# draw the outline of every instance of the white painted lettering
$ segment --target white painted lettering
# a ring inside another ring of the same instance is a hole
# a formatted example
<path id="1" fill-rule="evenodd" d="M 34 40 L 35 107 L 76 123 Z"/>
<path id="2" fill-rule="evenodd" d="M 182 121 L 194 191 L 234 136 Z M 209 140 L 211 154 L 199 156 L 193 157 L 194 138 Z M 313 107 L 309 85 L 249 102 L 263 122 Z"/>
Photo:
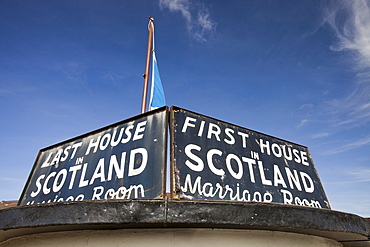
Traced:
<path id="1" fill-rule="evenodd" d="M 185 163 L 191 170 L 199 172 L 203 170 L 204 168 L 204 164 L 202 160 L 197 156 L 191 152 L 192 150 L 201 151 L 201 147 L 198 146 L 194 144 L 188 144 L 185 148 L 185 154 L 196 163 L 197 164 L 195 164 L 188 160 L 185 161 Z"/>
<path id="2" fill-rule="evenodd" d="M 182 132 L 185 133 L 187 129 L 187 127 L 195 127 L 195 125 L 193 124 L 194 122 L 195 124 L 196 120 L 195 118 L 187 117 L 186 118 L 184 122 L 183 129 L 182 127 Z M 193 123 L 191 123 L 192 121 Z"/>
<path id="3" fill-rule="evenodd" d="M 259 170 L 262 183 L 262 184 L 267 185 L 272 185 L 272 181 L 267 179 L 266 179 L 265 175 L 264 168 L 262 161 L 258 161 L 257 164 L 258 162 L 258 166 Z"/>
<path id="4" fill-rule="evenodd" d="M 98 136 L 97 140 L 94 143 L 94 139 L 91 139 L 90 141 L 87 149 L 85 155 L 88 155 L 90 153 L 90 149 L 93 148 L 93 153 L 97 153 L 96 152 L 98 148 L 101 137 L 102 136 Z"/>
<path id="5" fill-rule="evenodd" d="M 213 155 L 216 154 L 219 156 L 223 155 L 222 154 L 222 151 L 216 149 L 212 149 L 207 152 L 207 162 L 210 169 L 213 173 L 219 176 L 223 176 L 225 173 L 223 169 L 219 169 L 214 166 L 213 161 Z"/>
<path id="6" fill-rule="evenodd" d="M 141 122 L 137 124 L 133 138 L 133 141 L 138 140 L 143 138 L 146 125 L 147 121 L 142 121 L 144 122 Z"/>
<path id="7" fill-rule="evenodd" d="M 37 189 L 36 191 L 32 191 L 30 194 L 31 197 L 36 197 L 40 192 L 42 188 L 42 185 L 40 181 L 41 180 L 45 178 L 45 175 L 43 174 L 41 175 L 40 175 L 36 181 L 36 185 Z"/>
<path id="8" fill-rule="evenodd" d="M 131 150 L 128 170 L 128 176 L 134 176 L 138 175 L 142 173 L 146 167 L 148 159 L 148 153 L 146 149 L 144 148 L 138 148 Z M 137 159 L 136 160 L 136 155 L 138 154 L 142 157 Z M 137 168 L 135 168 L 135 164 L 139 164 L 141 165 Z"/>
<path id="9" fill-rule="evenodd" d="M 237 156 L 234 154 L 228 154 L 226 158 L 226 165 L 228 170 L 232 176 L 236 179 L 241 179 L 243 175 L 243 170 L 242 163 L 238 156 Z M 233 160 L 235 160 L 238 167 L 238 172 L 235 172 L 233 169 L 231 162 Z"/>
<path id="10" fill-rule="evenodd" d="M 242 137 L 242 147 L 245 148 L 247 147 L 247 138 L 250 136 L 246 133 L 241 132 L 237 132 L 238 135 Z"/>
<path id="11" fill-rule="evenodd" d="M 220 141 L 220 139 L 219 135 L 221 134 L 221 130 L 219 126 L 215 124 L 211 123 L 209 123 L 208 133 L 207 134 L 207 138 L 209 139 L 213 138 L 212 137 L 213 134 L 217 140 L 218 141 Z"/>

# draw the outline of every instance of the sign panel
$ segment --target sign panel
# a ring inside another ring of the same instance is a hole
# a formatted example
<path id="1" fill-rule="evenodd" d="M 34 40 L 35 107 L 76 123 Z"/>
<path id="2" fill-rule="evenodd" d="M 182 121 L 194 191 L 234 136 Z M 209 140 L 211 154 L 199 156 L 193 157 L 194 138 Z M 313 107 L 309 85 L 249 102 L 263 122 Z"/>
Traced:
<path id="1" fill-rule="evenodd" d="M 19 201 L 19 205 L 68 201 L 87 200 L 145 198 L 150 199 L 159 198 L 165 191 L 165 176 L 168 114 L 167 106 L 159 109 L 103 128 L 41 150 L 38 155 L 29 178 Z"/>
<path id="2" fill-rule="evenodd" d="M 331 208 L 326 196 L 307 147 L 286 141 L 202 115 L 179 108 L 173 107 L 171 111 L 171 157 L 172 161 L 171 172 L 172 180 L 171 189 L 174 198 L 197 200 L 217 200 L 250 201 L 291 204 L 322 208 Z"/>

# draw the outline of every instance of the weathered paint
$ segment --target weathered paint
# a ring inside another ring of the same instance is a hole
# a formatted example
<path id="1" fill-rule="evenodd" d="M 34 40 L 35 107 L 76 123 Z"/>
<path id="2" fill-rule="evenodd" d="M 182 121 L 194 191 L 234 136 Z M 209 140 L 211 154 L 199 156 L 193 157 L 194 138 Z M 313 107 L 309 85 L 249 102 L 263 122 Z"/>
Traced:
<path id="1" fill-rule="evenodd" d="M 120 122 L 40 150 L 26 185 L 19 201 L 20 205 L 69 201 L 142 198 L 151 199 L 159 198 L 165 193 L 166 151 L 167 139 L 168 113 L 167 106 Z"/>
<path id="2" fill-rule="evenodd" d="M 173 181 L 171 190 L 174 198 L 193 200 L 214 200 L 253 201 L 290 204 L 331 209 L 312 159 L 307 147 L 231 124 L 177 107 L 171 107 L 171 152 L 172 166 L 171 170 Z"/>

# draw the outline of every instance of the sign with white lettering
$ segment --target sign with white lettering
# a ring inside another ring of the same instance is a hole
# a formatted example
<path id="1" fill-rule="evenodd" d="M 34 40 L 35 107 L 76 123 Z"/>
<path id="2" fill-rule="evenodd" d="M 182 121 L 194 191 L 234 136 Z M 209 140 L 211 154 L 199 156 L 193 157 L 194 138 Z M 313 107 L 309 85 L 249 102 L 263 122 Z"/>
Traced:
<path id="1" fill-rule="evenodd" d="M 172 161 L 171 171 L 173 180 L 171 185 L 171 189 L 174 198 L 197 200 L 216 200 L 249 201 L 290 204 L 322 208 L 331 208 L 307 147 L 286 141 L 254 131 L 211 118 L 173 106 L 171 112 L 171 157 Z"/>
<path id="2" fill-rule="evenodd" d="M 19 205 L 69 201 L 111 199 L 123 199 L 144 198 L 151 199 L 160 198 L 165 192 L 165 177 L 166 155 L 168 112 L 167 106 L 86 134 L 41 150 L 40 151 L 19 201 Z"/>

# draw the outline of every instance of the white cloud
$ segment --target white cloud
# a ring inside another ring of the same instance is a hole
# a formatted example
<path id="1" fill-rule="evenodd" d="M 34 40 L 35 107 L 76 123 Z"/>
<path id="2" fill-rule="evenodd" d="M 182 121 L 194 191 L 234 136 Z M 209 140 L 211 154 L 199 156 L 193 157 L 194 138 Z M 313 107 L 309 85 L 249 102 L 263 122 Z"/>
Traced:
<path id="1" fill-rule="evenodd" d="M 363 68 L 370 69 L 370 6 L 370 2 L 366 0 L 348 1 L 341 1 L 336 1 L 336 9 L 332 10 L 334 12 L 328 12 L 327 22 L 335 33 L 338 39 L 338 43 L 330 48 L 336 51 L 351 50 L 357 52 L 357 62 L 358 68 L 363 69 Z"/>
<path id="2" fill-rule="evenodd" d="M 125 78 L 124 74 L 115 73 L 109 72 L 105 72 L 107 73 L 103 73 L 102 78 L 106 81 L 110 82 L 114 85 L 117 86 L 122 85 Z"/>
<path id="3" fill-rule="evenodd" d="M 173 12 L 179 11 L 181 14 L 186 20 L 189 24 L 192 20 L 192 16 L 190 12 L 190 2 L 187 0 L 160 0 L 159 3 L 161 8 L 165 7 L 169 8 L 170 11 L 175 11 Z"/>
<path id="4" fill-rule="evenodd" d="M 36 92 L 38 89 L 26 81 L 24 81 L 18 78 L 18 76 L 13 76 L 15 77 L 8 76 L 10 77 L 5 77 L 1 78 L 4 79 L 2 83 L 0 83 L 0 96 L 18 96 L 24 94 Z"/>
<path id="5" fill-rule="evenodd" d="M 348 151 L 354 149 L 362 147 L 368 145 L 370 145 L 370 136 L 366 136 L 368 137 L 360 138 L 362 139 L 352 140 L 347 142 L 342 145 L 338 146 L 338 147 L 333 149 L 326 152 L 328 154 L 336 154 Z"/>
<path id="6" fill-rule="evenodd" d="M 359 168 L 348 170 L 344 170 L 343 169 L 342 174 L 345 175 L 346 179 L 342 179 L 341 181 L 329 182 L 325 183 L 328 184 L 346 184 L 353 183 L 370 182 L 370 169 L 368 168 L 359 167 Z"/>
<path id="7" fill-rule="evenodd" d="M 315 139 L 327 137 L 331 134 L 327 132 L 321 132 L 313 135 L 312 134 L 312 138 Z"/>
<path id="8" fill-rule="evenodd" d="M 301 120 L 300 124 L 296 127 L 299 128 L 300 128 L 307 124 L 309 121 L 307 119 L 303 119 L 304 120 Z"/>
<path id="9" fill-rule="evenodd" d="M 305 104 L 301 105 L 299 109 L 302 110 L 303 109 L 307 109 L 305 108 L 309 109 L 314 107 L 314 104 L 310 103 L 309 104 Z"/>
<path id="10" fill-rule="evenodd" d="M 192 2 L 191 0 L 160 0 L 159 3 L 161 8 L 168 8 L 172 12 L 179 12 L 184 19 L 185 19 L 187 28 L 192 37 L 198 41 L 206 41 L 206 36 L 214 32 L 216 27 L 216 23 L 211 19 L 210 15 L 209 10 L 204 4 Z"/>
<path id="11" fill-rule="evenodd" d="M 356 169 L 355 171 L 351 170 L 347 172 L 354 177 L 354 181 L 361 182 L 370 182 L 370 169 L 368 168 L 359 168 L 361 169 Z"/>
<path id="12" fill-rule="evenodd" d="M 4 177 L 0 177 L 1 182 L 2 181 L 13 182 L 19 182 L 23 183 L 25 181 L 22 179 L 18 178 Z"/>
<path id="13" fill-rule="evenodd" d="M 338 52 L 349 51 L 353 53 L 352 61 L 353 67 L 357 74 L 357 83 L 354 90 L 345 98 L 336 100 L 331 102 L 332 109 L 337 109 L 338 117 L 336 126 L 352 124 L 356 122 L 362 124 L 370 122 L 370 1 L 366 0 L 360 0 L 352 1 L 342 0 L 340 1 L 333 1 L 333 5 L 325 11 L 324 19 L 336 36 L 337 42 L 331 46 L 331 49 Z"/>

